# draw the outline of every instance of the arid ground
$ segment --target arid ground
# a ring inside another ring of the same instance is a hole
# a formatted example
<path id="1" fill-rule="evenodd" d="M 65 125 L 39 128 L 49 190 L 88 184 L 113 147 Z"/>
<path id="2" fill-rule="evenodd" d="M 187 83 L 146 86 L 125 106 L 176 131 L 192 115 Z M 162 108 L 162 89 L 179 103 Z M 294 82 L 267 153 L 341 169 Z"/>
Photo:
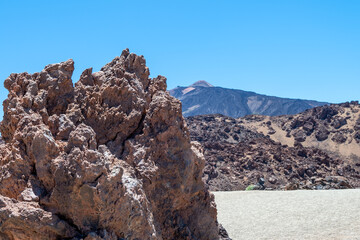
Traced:
<path id="1" fill-rule="evenodd" d="M 313 191 L 309 190 L 287 191 L 250 191 L 214 192 L 218 210 L 218 219 L 228 231 L 229 235 L 233 240 L 248 239 L 305 239 L 309 240 L 330 239 L 360 239 L 360 189 L 350 189 L 346 190 L 325 190 Z"/>

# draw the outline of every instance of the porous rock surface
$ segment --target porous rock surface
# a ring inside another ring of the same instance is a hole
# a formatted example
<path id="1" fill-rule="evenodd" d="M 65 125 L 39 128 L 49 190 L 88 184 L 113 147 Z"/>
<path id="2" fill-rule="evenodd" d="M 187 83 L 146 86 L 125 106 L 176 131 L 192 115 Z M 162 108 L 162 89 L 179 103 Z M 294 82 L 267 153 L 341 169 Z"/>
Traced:
<path id="1" fill-rule="evenodd" d="M 7 239 L 156 239 L 220 239 L 219 232 L 225 232 L 218 224 L 213 196 L 207 191 L 201 178 L 204 161 L 199 145 L 192 144 L 181 113 L 181 103 L 166 92 L 166 79 L 161 76 L 151 79 L 143 57 L 130 53 L 128 49 L 97 72 L 92 74 L 92 69 L 85 70 L 74 87 L 71 78 L 74 68 L 73 60 L 47 66 L 41 72 L 33 74 L 11 74 L 4 83 L 9 92 L 8 98 L 4 101 L 4 118 L 0 126 L 3 141 L 0 146 L 0 239 Z"/>

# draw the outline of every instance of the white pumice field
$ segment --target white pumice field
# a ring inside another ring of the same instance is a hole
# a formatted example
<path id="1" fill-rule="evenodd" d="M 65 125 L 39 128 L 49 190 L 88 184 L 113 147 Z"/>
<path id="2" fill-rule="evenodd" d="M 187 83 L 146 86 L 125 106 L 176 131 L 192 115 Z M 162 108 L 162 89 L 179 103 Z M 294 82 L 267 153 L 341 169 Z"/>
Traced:
<path id="1" fill-rule="evenodd" d="M 309 190 L 287 191 L 250 191 L 214 192 L 218 211 L 218 219 L 228 231 L 229 235 L 233 240 L 254 239 L 273 239 L 279 240 L 286 239 L 327 240 L 360 239 L 360 189 L 349 189 L 347 190 L 325 190 L 313 191 Z"/>

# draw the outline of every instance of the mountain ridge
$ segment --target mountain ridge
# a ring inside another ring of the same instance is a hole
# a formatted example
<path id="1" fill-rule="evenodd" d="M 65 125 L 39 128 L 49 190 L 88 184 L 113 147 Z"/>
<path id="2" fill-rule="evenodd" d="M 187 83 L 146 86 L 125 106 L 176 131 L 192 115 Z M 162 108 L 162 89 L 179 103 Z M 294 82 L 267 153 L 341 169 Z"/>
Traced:
<path id="1" fill-rule="evenodd" d="M 187 87 L 179 86 L 168 91 L 171 95 L 179 99 L 182 103 L 183 115 L 187 117 L 191 116 L 209 114 L 221 114 L 232 117 L 242 117 L 247 115 L 256 114 L 274 116 L 296 114 L 311 108 L 328 104 L 327 102 L 321 102 L 312 100 L 285 98 L 256 93 L 256 92 L 225 88 L 211 85 L 205 81 L 199 81 Z"/>

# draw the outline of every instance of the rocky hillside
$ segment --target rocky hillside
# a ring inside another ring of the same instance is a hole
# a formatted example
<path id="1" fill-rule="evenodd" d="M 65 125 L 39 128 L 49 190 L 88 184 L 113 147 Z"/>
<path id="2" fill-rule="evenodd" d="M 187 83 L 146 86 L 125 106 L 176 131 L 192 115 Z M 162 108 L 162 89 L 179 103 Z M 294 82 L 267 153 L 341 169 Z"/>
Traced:
<path id="1" fill-rule="evenodd" d="M 198 144 L 191 144 L 181 111 L 181 103 L 166 92 L 166 79 L 161 76 L 151 79 L 143 57 L 125 51 L 99 71 L 93 74 L 92 69 L 85 70 L 74 87 L 71 78 L 74 68 L 73 60 L 46 66 L 44 70 L 38 73 L 11 74 L 4 82 L 9 94 L 4 103 L 4 119 L 0 125 L 3 141 L 0 145 L 0 239 L 74 239 L 96 240 L 105 239 L 219 239 L 227 233 L 219 227 L 213 195 L 209 193 L 201 179 L 204 161 Z"/>
<path id="2" fill-rule="evenodd" d="M 199 81 L 187 87 L 178 87 L 169 91 L 171 95 L 181 100 L 183 108 L 182 108 L 184 116 L 189 116 L 209 114 L 220 114 L 237 118 L 247 115 L 254 114 L 258 114 L 272 116 L 292 114 L 296 114 L 308 109 L 326 104 L 327 103 L 307 100 L 282 98 L 264 95 L 246 91 L 216 87 L 204 81 Z"/>
<path id="3" fill-rule="evenodd" d="M 319 148 L 324 151 L 335 153 L 340 156 L 349 158 L 356 164 L 360 164 L 360 106 L 358 102 L 354 101 L 350 103 L 335 104 L 314 108 L 293 116 L 280 116 L 276 117 L 258 116 L 250 116 L 243 119 L 245 126 L 253 130 L 269 136 L 273 140 L 292 146 L 300 142 L 303 146 Z"/>
<path id="4" fill-rule="evenodd" d="M 262 189 L 319 189 L 360 187 L 360 160 L 358 152 L 360 148 L 359 140 L 357 141 L 359 117 L 358 111 L 359 107 L 358 103 L 344 104 L 319 107 L 294 116 L 268 117 L 255 115 L 237 119 L 218 115 L 207 115 L 188 117 L 187 122 L 192 140 L 200 142 L 204 149 L 206 164 L 203 178 L 212 191 L 225 190 L 243 190 L 249 186 Z M 309 118 L 314 120 L 312 134 L 308 134 L 304 141 L 295 140 L 298 131 L 303 131 Z M 327 128 L 328 139 L 335 144 L 328 144 L 324 138 L 316 139 Z M 342 116 L 347 116 L 346 123 L 340 126 L 336 122 L 341 122 Z M 348 140 L 341 143 L 336 136 L 341 135 Z"/>

